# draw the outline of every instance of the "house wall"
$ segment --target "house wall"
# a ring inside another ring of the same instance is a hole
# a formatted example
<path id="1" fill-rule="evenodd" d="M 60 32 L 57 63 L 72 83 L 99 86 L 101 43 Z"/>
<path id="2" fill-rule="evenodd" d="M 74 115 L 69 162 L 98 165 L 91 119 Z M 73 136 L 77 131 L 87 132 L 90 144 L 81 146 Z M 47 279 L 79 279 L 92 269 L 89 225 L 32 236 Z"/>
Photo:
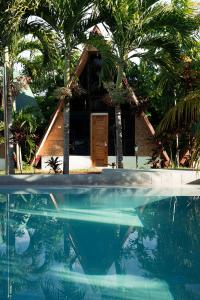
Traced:
<path id="1" fill-rule="evenodd" d="M 63 126 L 64 122 L 63 119 L 63 115 L 64 114 L 60 113 L 57 118 L 41 150 L 40 153 L 41 156 L 62 156 L 63 154 L 64 141 L 63 140 L 63 130 L 64 130 Z"/>
<path id="2" fill-rule="evenodd" d="M 141 115 L 136 117 L 135 120 L 135 142 L 139 147 L 138 155 L 141 156 L 151 156 L 153 151 L 157 146 L 153 138 L 152 132 L 151 131 L 148 125 L 148 120 L 145 120 L 145 115 L 141 114 Z M 42 148 L 40 151 L 40 156 L 62 156 L 63 154 L 63 148 L 64 144 L 63 137 L 63 114 L 64 113 L 60 112 Z M 134 135 L 133 138 L 134 140 Z"/>
<path id="3" fill-rule="evenodd" d="M 135 169 L 136 167 L 136 156 L 123 156 L 123 163 L 124 169 Z M 138 168 L 144 169 L 148 168 L 146 169 L 150 168 L 150 164 L 147 162 L 150 160 L 150 156 L 139 156 L 138 158 L 137 156 L 138 162 Z M 116 162 L 116 157 L 114 156 L 110 156 L 109 155 L 108 160 L 109 165 L 112 165 L 113 162 Z"/>
<path id="4" fill-rule="evenodd" d="M 154 131 L 153 133 L 153 129 L 150 123 L 144 114 L 142 113 L 141 115 L 136 117 L 135 120 L 135 144 L 139 145 L 138 146 L 138 156 L 152 156 L 154 150 L 158 147 L 153 137 Z"/>
<path id="5" fill-rule="evenodd" d="M 4 144 L 0 144 L 0 159 L 5 158 L 5 149 Z"/>
<path id="6" fill-rule="evenodd" d="M 157 146 L 153 139 L 151 124 L 149 127 L 148 119 L 145 119 L 145 115 L 141 114 L 135 118 L 135 143 L 139 146 L 138 150 L 138 162 L 139 168 L 148 168 L 148 161 L 152 155 L 153 151 Z M 42 157 L 42 168 L 47 170 L 46 163 L 50 158 L 52 156 L 56 157 L 60 157 L 60 160 L 63 161 L 63 144 L 64 146 L 63 137 L 63 114 L 64 113 L 60 112 L 56 120 L 54 125 L 49 134 L 40 152 L 40 156 Z M 90 168 L 92 165 L 90 156 L 86 155 L 70 155 L 70 169 L 79 169 Z M 136 166 L 136 161 L 135 156 L 130 155 L 128 156 L 124 156 L 124 168 L 134 169 Z M 111 164 L 116 161 L 115 156 L 108 156 L 108 164 Z"/>
<path id="7" fill-rule="evenodd" d="M 92 161 L 90 157 L 91 156 L 84 156 L 70 155 L 69 162 L 69 168 L 70 170 L 77 169 L 87 169 L 92 167 Z M 41 169 L 44 170 L 50 170 L 50 167 L 46 165 L 48 164 L 46 162 L 52 157 L 50 156 L 42 156 L 41 161 Z M 59 158 L 60 163 L 61 163 L 60 167 L 62 170 L 63 166 L 63 156 L 58 156 Z M 53 157 L 56 158 L 56 156 Z"/>

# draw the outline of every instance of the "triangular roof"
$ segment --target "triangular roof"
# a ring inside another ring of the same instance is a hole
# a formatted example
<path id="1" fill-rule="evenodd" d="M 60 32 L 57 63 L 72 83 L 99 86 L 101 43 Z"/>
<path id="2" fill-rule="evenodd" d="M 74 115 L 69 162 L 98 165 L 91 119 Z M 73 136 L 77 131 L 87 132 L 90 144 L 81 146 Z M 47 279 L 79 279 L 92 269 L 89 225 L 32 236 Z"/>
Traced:
<path id="1" fill-rule="evenodd" d="M 109 226 L 109 227 L 104 224 L 89 223 L 85 222 L 81 225 L 74 222 L 69 222 L 68 228 L 70 232 L 71 242 L 76 253 L 80 263 L 85 273 L 93 275 L 97 273 L 97 269 L 99 274 L 106 275 L 108 271 L 113 263 L 117 258 L 118 253 L 116 248 L 121 248 L 123 245 L 127 237 L 127 233 L 129 229 L 125 226 L 121 228 L 120 237 L 117 236 L 116 233 L 118 227 L 117 225 Z M 104 255 L 104 261 L 101 260 L 103 253 Z M 103 232 L 104 234 L 106 229 L 106 234 L 103 238 Z M 95 241 L 99 241 L 96 244 Z M 110 245 L 110 247 L 107 246 Z"/>
<path id="2" fill-rule="evenodd" d="M 35 162 L 36 164 L 39 156 L 40 156 L 40 152 L 48 136 L 56 121 L 59 114 L 63 108 L 64 106 L 64 99 L 61 99 L 58 103 L 57 107 L 51 119 L 48 127 L 41 141 L 37 151 L 35 155 L 36 161 L 33 161 L 32 164 Z M 75 71 L 74 76 L 79 78 L 81 75 L 87 63 L 89 57 L 89 53 L 92 52 L 98 52 L 98 50 L 94 47 L 90 46 L 86 45 L 88 46 L 85 46 L 77 64 Z M 137 117 L 143 119 L 144 124 L 147 128 L 148 134 L 149 132 L 150 137 L 154 138 L 155 136 L 155 131 L 153 127 L 148 119 L 147 115 L 143 112 Z M 166 152 L 167 151 L 162 151 L 162 154 L 165 161 L 170 161 L 170 160 Z M 92 32 L 101 35 L 101 32 L 98 26 L 95 26 Z M 133 102 L 137 104 L 137 98 L 134 92 L 132 91 Z M 130 88 L 127 80 L 124 80 L 124 83 L 128 89 Z M 72 85 L 73 84 L 73 80 L 72 79 L 71 84 Z"/>
<path id="3" fill-rule="evenodd" d="M 18 95 L 16 97 L 16 110 L 18 111 L 24 109 L 26 107 L 33 107 L 38 110 L 40 110 L 39 106 L 33 94 L 29 85 L 27 87 L 22 89 Z"/>
<path id="4" fill-rule="evenodd" d="M 72 246 L 83 269 L 85 274 L 95 275 L 97 270 L 99 275 L 106 275 L 112 264 L 118 257 L 120 251 L 116 249 L 121 249 L 128 237 L 134 224 L 125 225 L 118 219 L 119 224 L 113 223 L 109 223 L 109 219 L 114 217 L 108 216 L 107 204 L 105 210 L 105 203 L 99 200 L 99 196 L 97 202 L 88 202 L 88 197 L 85 204 L 84 202 L 84 198 L 79 197 L 79 202 L 74 201 L 65 203 L 65 194 L 62 194 L 62 203 L 60 206 L 60 195 L 55 194 L 51 194 L 50 197 L 56 210 L 67 212 L 68 210 L 73 208 L 73 215 L 76 207 L 78 207 L 79 215 L 84 214 L 85 209 L 80 207 L 87 205 L 87 210 L 91 211 L 86 213 L 86 219 L 78 222 L 78 218 L 68 220 L 68 227 L 71 246 Z M 112 213 L 118 213 L 119 209 L 115 207 L 113 201 L 110 205 Z M 116 236 L 116 231 L 121 223 L 121 228 L 119 234 Z M 86 195 L 91 195 L 91 190 L 87 190 Z M 128 208 L 124 208 L 124 213 L 126 214 Z M 130 209 L 132 214 L 134 214 L 134 208 Z M 140 220 L 136 226 L 141 227 Z M 103 235 L 106 228 L 106 235 Z M 101 259 L 104 253 L 104 260 Z M 123 209 L 120 210 L 123 215 Z M 98 213 L 100 213 L 99 218 L 98 217 Z M 94 219 L 90 218 L 94 216 Z M 104 222 L 104 217 L 106 221 Z"/>
<path id="5" fill-rule="evenodd" d="M 29 83 L 31 82 L 29 77 L 23 75 L 19 75 L 19 74 L 15 72 L 15 82 L 18 82 L 20 86 L 20 90 L 18 94 L 15 97 L 16 110 L 19 111 L 25 108 L 29 107 L 33 107 L 39 111 L 41 113 L 39 106 L 34 96 Z M 3 98 L 1 90 L 0 92 L 0 107 L 2 106 L 3 108 Z M 0 120 L 3 120 L 3 112 L 0 112 Z"/>
<path id="6" fill-rule="evenodd" d="M 33 94 L 31 89 L 30 84 L 32 81 L 31 77 L 23 75 L 17 70 L 14 70 L 13 74 L 14 82 L 18 83 L 20 87 L 20 91 L 19 92 L 15 97 L 16 110 L 19 111 L 25 108 L 30 107 L 34 108 L 42 115 L 38 104 Z"/>

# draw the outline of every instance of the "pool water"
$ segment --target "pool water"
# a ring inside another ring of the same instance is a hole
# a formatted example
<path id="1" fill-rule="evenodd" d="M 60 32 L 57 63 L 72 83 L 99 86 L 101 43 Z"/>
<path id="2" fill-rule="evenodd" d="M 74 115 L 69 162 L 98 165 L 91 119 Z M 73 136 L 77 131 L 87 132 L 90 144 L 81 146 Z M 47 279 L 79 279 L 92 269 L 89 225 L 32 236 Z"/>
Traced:
<path id="1" fill-rule="evenodd" d="M 73 188 L 31 191 L 0 191 L 0 300 L 12 299 L 17 300 L 57 300 L 98 300 L 102 299 L 119 300 L 200 300 L 200 200 L 197 195 L 188 196 L 164 193 L 159 195 L 151 189 L 131 188 L 87 188 Z"/>

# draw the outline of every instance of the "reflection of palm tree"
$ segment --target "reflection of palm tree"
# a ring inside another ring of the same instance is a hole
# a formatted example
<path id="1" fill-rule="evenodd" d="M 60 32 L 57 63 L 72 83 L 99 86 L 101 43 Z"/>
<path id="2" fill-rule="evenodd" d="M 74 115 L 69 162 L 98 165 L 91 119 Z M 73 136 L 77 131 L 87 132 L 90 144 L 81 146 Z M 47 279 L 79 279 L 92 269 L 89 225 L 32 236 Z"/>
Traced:
<path id="1" fill-rule="evenodd" d="M 46 299 L 65 299 L 67 297 L 71 299 L 84 299 L 87 287 L 93 295 L 93 292 L 97 293 L 103 297 L 105 295 L 110 297 L 115 295 L 118 288 L 113 281 L 114 292 L 110 291 L 108 286 L 104 287 L 104 282 L 110 271 L 117 274 L 111 276 L 112 280 L 118 279 L 124 287 L 125 277 L 123 274 L 122 261 L 122 247 L 129 233 L 130 226 L 121 226 L 116 224 L 111 224 L 101 223 L 98 215 L 98 221 L 85 221 L 67 219 L 66 206 L 70 208 L 79 208 L 79 210 L 87 210 L 93 213 L 99 211 L 104 212 L 106 203 L 99 200 L 99 194 L 106 193 L 106 190 L 94 189 L 93 193 L 89 193 L 90 189 L 82 189 L 82 201 L 80 195 L 69 189 L 60 201 L 58 194 L 46 195 L 12 195 L 11 200 L 12 209 L 10 211 L 14 234 L 20 234 L 20 228 L 24 227 L 28 230 L 30 237 L 30 243 L 28 249 L 21 255 L 13 252 L 13 261 L 17 262 L 13 267 L 13 271 L 11 277 L 14 283 L 13 287 L 26 293 L 30 288 L 30 284 L 44 293 Z M 122 202 L 117 203 L 112 191 L 109 200 L 109 212 L 111 213 L 122 205 L 124 210 L 130 209 L 130 202 L 124 197 Z M 130 192 L 122 190 L 123 196 Z M 122 292 L 118 298 L 123 299 Z M 48 217 L 49 210 L 51 213 Z"/>
<path id="2" fill-rule="evenodd" d="M 3 285 L 7 287 L 4 292 L 4 296 L 8 296 L 10 283 L 12 282 L 13 291 L 27 290 L 30 286 L 30 281 L 29 276 L 32 275 L 31 286 L 35 288 L 40 286 L 40 279 L 46 271 L 54 258 L 55 245 L 56 245 L 60 235 L 60 225 L 57 221 L 49 219 L 41 219 L 29 216 L 27 217 L 30 208 L 39 209 L 37 208 L 44 209 L 47 205 L 48 195 L 39 196 L 37 195 L 13 195 L 9 201 L 11 201 L 12 207 L 19 208 L 23 206 L 27 207 L 27 214 L 20 215 L 10 212 L 9 205 L 7 205 L 7 235 L 6 233 L 7 241 L 7 254 L 4 258 L 4 262 L 8 261 L 7 282 Z M 22 254 L 24 255 L 17 254 L 15 246 L 15 238 L 17 235 L 21 236 L 24 227 L 28 229 L 30 236 L 30 243 L 27 250 Z M 44 260 L 41 262 L 41 256 L 44 255 Z M 52 221 L 54 226 L 48 226 Z M 6 267 L 3 264 L 2 267 Z"/>
<path id="3" fill-rule="evenodd" d="M 145 206 L 143 210 L 137 209 L 144 224 L 144 228 L 137 230 L 138 236 L 133 240 L 129 244 L 125 249 L 126 253 L 129 257 L 134 257 L 136 255 L 143 268 L 149 272 L 149 276 L 160 278 L 168 282 L 174 295 L 175 299 L 188 299 L 196 299 L 190 290 L 186 291 L 185 288 L 185 284 L 188 283 L 188 290 L 190 284 L 199 283 L 200 278 L 199 271 L 200 266 L 198 256 L 198 250 L 200 246 L 200 241 L 199 232 L 200 228 L 198 220 L 200 215 L 200 209 L 198 201 L 187 197 L 178 197 L 175 199 L 171 199 L 171 198 Z M 148 244 L 150 241 L 154 241 L 154 247 L 150 250 Z M 176 200 L 176 214 L 174 218 L 174 203 Z"/>
<path id="4" fill-rule="evenodd" d="M 84 290 L 79 288 L 75 283 L 66 282 L 59 278 L 59 281 L 56 280 L 54 273 L 51 269 L 55 263 L 59 263 L 62 262 L 68 270 L 68 264 L 73 264 L 74 256 L 71 255 L 70 247 L 66 242 L 63 250 L 60 241 L 63 234 L 63 228 L 67 228 L 63 224 L 62 220 L 51 217 L 41 217 L 29 214 L 30 211 L 44 210 L 51 205 L 52 198 L 47 195 L 14 195 L 11 197 L 12 207 L 11 214 L 12 224 L 14 224 L 13 231 L 14 235 L 22 233 L 22 226 L 29 230 L 30 238 L 30 243 L 27 250 L 23 254 L 23 256 L 16 253 L 15 249 L 15 245 L 13 246 L 12 259 L 14 263 L 12 266 L 12 272 L 10 272 L 10 279 L 13 283 L 13 290 L 18 291 L 24 291 L 24 293 L 31 288 L 37 289 L 41 287 L 46 299 L 57 299 L 58 295 L 62 299 L 66 299 L 66 296 L 72 299 L 82 299 L 84 296 Z M 21 207 L 23 207 L 26 213 L 22 214 L 17 214 L 18 209 L 20 211 Z M 64 236 L 68 236 L 67 230 L 64 230 Z"/>

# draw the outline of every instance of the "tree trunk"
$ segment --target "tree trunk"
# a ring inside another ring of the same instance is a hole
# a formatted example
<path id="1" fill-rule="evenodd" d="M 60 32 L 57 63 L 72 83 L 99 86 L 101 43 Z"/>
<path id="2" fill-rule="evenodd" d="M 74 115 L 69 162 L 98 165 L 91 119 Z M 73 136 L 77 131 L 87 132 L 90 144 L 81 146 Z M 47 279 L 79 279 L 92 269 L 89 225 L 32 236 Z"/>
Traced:
<path id="1" fill-rule="evenodd" d="M 7 265 L 7 269 L 4 271 L 7 273 L 6 292 L 7 296 L 6 299 L 12 299 L 12 292 L 13 288 L 12 285 L 12 281 L 10 277 L 11 275 L 11 264 L 15 250 L 15 235 L 10 223 L 10 196 L 11 195 L 7 194 L 7 201 L 6 210 L 7 215 L 6 219 L 6 247 Z"/>
<path id="2" fill-rule="evenodd" d="M 11 142 L 12 138 L 12 135 L 10 130 L 12 123 L 12 92 L 10 84 L 10 70 L 8 46 L 4 50 L 4 70 L 3 91 L 4 111 L 4 119 L 5 129 L 4 133 L 5 141 L 5 151 L 6 171 L 6 175 L 13 174 L 14 174 L 14 170 L 13 151 L 13 143 Z"/>
<path id="3" fill-rule="evenodd" d="M 119 103 L 116 103 L 115 106 L 115 116 L 116 134 L 116 164 L 118 168 L 123 168 L 123 157 L 122 136 L 122 127 L 121 108 Z M 122 86 L 123 71 L 123 67 L 120 63 L 118 70 L 117 80 L 116 85 L 116 89 L 120 89 Z"/>
<path id="4" fill-rule="evenodd" d="M 65 106 L 63 111 L 64 115 L 64 141 L 63 158 L 63 174 L 69 174 L 69 132 L 70 114 L 70 103 L 69 98 L 67 99 L 65 99 Z"/>
<path id="5" fill-rule="evenodd" d="M 20 172 L 22 175 L 23 164 L 22 159 L 22 155 L 21 146 L 19 146 L 18 142 L 16 145 L 16 158 L 17 168 Z"/>
<path id="6" fill-rule="evenodd" d="M 180 168 L 179 167 L 179 158 L 180 160 L 179 155 L 179 135 L 177 132 L 176 137 L 176 156 L 175 154 L 176 158 L 175 161 L 176 159 L 176 167 Z M 176 106 L 177 105 L 176 96 L 176 91 L 174 91 L 174 98 L 175 96 L 174 105 Z"/>
<path id="7" fill-rule="evenodd" d="M 70 131 L 69 133 L 70 117 L 70 97 L 68 96 L 66 97 L 65 98 L 65 104 L 63 112 L 64 116 L 64 140 L 63 159 L 63 174 L 69 174 L 69 137 Z M 70 58 L 67 58 L 65 60 L 65 67 L 64 82 L 64 86 L 68 88 L 70 88 Z M 69 53 L 68 56 L 69 57 Z"/>
<path id="8" fill-rule="evenodd" d="M 123 157 L 122 140 L 122 127 L 121 114 L 121 110 L 120 105 L 115 104 L 115 115 L 116 133 L 116 164 L 118 168 L 123 168 Z"/>
<path id="9" fill-rule="evenodd" d="M 20 163 L 19 150 L 19 145 L 17 142 L 16 147 L 16 164 L 17 170 L 20 170 Z"/>
<path id="10" fill-rule="evenodd" d="M 22 157 L 21 148 L 17 142 L 15 146 L 16 162 L 16 166 L 17 170 L 19 170 L 22 175 Z M 17 99 L 13 98 L 13 111 L 16 112 L 16 100 Z"/>

